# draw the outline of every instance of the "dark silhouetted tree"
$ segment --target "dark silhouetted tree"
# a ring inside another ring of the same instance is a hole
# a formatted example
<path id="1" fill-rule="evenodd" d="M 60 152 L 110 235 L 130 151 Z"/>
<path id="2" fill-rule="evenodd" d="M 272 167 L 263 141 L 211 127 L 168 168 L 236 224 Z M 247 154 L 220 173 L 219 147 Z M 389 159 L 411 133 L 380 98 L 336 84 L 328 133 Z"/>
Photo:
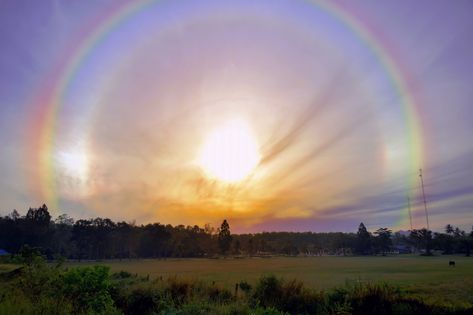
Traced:
<path id="1" fill-rule="evenodd" d="M 360 255 L 368 255 L 372 253 L 371 235 L 367 230 L 364 224 L 361 222 L 358 229 L 357 234 L 355 252 Z"/>
<path id="2" fill-rule="evenodd" d="M 49 225 L 50 221 L 51 221 L 51 217 L 49 213 L 48 208 L 44 203 L 42 206 L 36 209 L 30 208 L 27 213 L 26 215 L 26 219 L 29 220 L 33 221 L 37 224 L 42 225 Z"/>
<path id="3" fill-rule="evenodd" d="M 74 244 L 71 242 L 73 225 L 74 225 L 74 220 L 66 214 L 59 215 L 54 221 L 53 236 L 51 242 L 51 247 L 54 253 L 63 257 L 68 257 L 72 255 L 75 251 Z"/>
<path id="4" fill-rule="evenodd" d="M 389 252 L 392 246 L 392 242 L 391 235 L 392 237 L 392 232 L 390 229 L 386 228 L 380 228 L 373 233 L 376 235 L 375 242 L 377 251 L 384 255 L 388 252 Z"/>
<path id="5" fill-rule="evenodd" d="M 452 225 L 448 224 L 445 227 L 445 232 L 450 235 L 453 235 L 454 231 L 454 229 Z"/>
<path id="6" fill-rule="evenodd" d="M 81 219 L 81 220 L 76 221 L 73 227 L 72 232 L 72 240 L 76 247 L 76 252 L 74 256 L 79 260 L 89 258 L 89 259 L 93 258 L 93 254 L 92 247 L 93 243 L 92 226 L 92 220 Z"/>
<path id="7" fill-rule="evenodd" d="M 428 256 L 432 255 L 431 251 L 432 247 L 432 231 L 431 231 L 424 228 L 423 229 L 417 230 L 415 229 L 411 231 L 409 237 L 417 248 L 420 250 L 425 250 L 424 255 L 428 255 Z"/>
<path id="8" fill-rule="evenodd" d="M 239 240 L 236 240 L 233 244 L 233 253 L 237 255 L 239 255 L 241 252 L 241 245 Z"/>
<path id="9" fill-rule="evenodd" d="M 390 231 L 384 228 L 377 231 L 372 236 L 362 222 L 359 226 L 358 233 L 268 232 L 249 234 L 231 235 L 228 223 L 226 219 L 217 231 L 209 225 L 203 227 L 152 223 L 144 225 L 122 222 L 116 223 L 106 218 L 96 218 L 75 221 L 66 215 L 62 215 L 53 221 L 46 206 L 31 208 L 24 217 L 14 210 L 11 214 L 0 216 L 0 248 L 14 254 L 18 253 L 22 246 L 27 245 L 35 248 L 50 259 L 59 254 L 68 258 L 85 259 L 185 257 L 203 257 L 221 253 L 246 253 L 250 255 L 258 253 L 264 255 L 270 254 L 307 255 L 339 255 L 384 253 L 389 250 L 390 239 L 397 248 L 410 248 L 415 247 L 429 253 L 432 249 L 441 250 L 445 253 L 468 255 L 473 247 L 473 230 L 469 233 L 450 225 L 445 228 L 445 233 L 435 233 L 425 230 L 416 230 L 408 237 L 399 232 L 390 237 Z"/>
<path id="10" fill-rule="evenodd" d="M 14 209 L 9 215 L 8 217 L 13 220 L 18 220 L 20 217 L 20 215 L 16 209 Z"/>
<path id="11" fill-rule="evenodd" d="M 25 239 L 25 244 L 36 247 L 41 247 L 46 252 L 51 251 L 50 246 L 50 241 L 52 237 L 51 220 L 51 216 L 49 213 L 48 208 L 44 203 L 41 207 L 37 208 L 30 208 L 27 213 L 25 219 L 23 226 L 23 231 Z M 51 253 L 48 253 L 48 256 L 51 256 Z"/>
<path id="12" fill-rule="evenodd" d="M 226 254 L 230 248 L 232 240 L 231 232 L 230 231 L 230 227 L 226 219 L 222 222 L 218 235 L 218 242 L 220 251 L 222 254 Z"/>

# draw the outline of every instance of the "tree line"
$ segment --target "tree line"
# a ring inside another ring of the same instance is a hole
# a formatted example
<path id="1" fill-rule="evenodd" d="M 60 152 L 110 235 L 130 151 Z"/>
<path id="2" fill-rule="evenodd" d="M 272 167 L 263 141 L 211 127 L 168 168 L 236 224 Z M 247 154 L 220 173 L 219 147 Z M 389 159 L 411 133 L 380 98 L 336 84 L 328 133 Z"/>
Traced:
<path id="1" fill-rule="evenodd" d="M 202 227 L 153 223 L 140 225 L 124 222 L 115 222 L 107 218 L 80 219 L 76 220 L 64 214 L 53 220 L 46 205 L 36 208 L 30 208 L 23 217 L 15 210 L 0 219 L 0 248 L 14 254 L 19 252 L 24 245 L 37 248 L 48 258 L 60 256 L 72 259 L 121 259 L 144 258 L 189 257 L 212 257 L 220 255 L 310 255 L 384 255 L 396 252 L 415 252 L 430 256 L 434 251 L 443 254 L 464 254 L 469 256 L 473 245 L 473 231 L 466 232 L 457 227 L 446 225 L 444 233 L 435 232 L 425 229 L 414 230 L 406 232 L 394 232 L 387 228 L 380 228 L 372 233 L 361 222 L 356 233 L 333 232 L 329 233 L 301 232 L 265 232 L 250 234 L 231 234 L 229 224 L 225 219 L 218 229 L 206 225 Z"/>

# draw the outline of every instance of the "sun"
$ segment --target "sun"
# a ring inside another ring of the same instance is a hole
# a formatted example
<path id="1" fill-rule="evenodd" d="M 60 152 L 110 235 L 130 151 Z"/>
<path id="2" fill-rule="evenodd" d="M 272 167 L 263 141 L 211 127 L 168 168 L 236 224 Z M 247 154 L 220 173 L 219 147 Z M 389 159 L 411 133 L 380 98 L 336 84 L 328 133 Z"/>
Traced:
<path id="1" fill-rule="evenodd" d="M 237 182 L 243 180 L 253 171 L 260 160 L 260 156 L 257 143 L 248 125 L 244 120 L 236 119 L 227 122 L 214 130 L 208 135 L 202 147 L 198 161 L 199 166 L 203 169 L 208 177 L 231 183 Z"/>

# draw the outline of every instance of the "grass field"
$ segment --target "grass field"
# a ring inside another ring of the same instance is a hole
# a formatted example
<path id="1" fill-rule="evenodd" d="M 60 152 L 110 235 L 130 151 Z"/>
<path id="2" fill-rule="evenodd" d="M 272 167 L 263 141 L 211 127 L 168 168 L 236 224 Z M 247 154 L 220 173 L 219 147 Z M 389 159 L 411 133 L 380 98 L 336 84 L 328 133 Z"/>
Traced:
<path id="1" fill-rule="evenodd" d="M 207 281 L 214 281 L 222 286 L 233 287 L 235 283 L 245 280 L 251 283 L 264 274 L 271 274 L 288 279 L 300 279 L 309 287 L 320 289 L 329 289 L 349 282 L 368 281 L 375 282 L 380 281 L 398 285 L 413 296 L 421 297 L 427 302 L 464 304 L 473 306 L 473 258 L 463 257 L 446 257 L 396 256 L 394 257 L 321 257 L 299 258 L 285 257 L 234 259 L 179 259 L 115 261 L 71 263 L 69 265 L 105 264 L 111 267 L 112 272 L 123 270 L 132 273 L 153 278 L 175 276 L 190 279 L 201 279 Z M 456 267 L 448 267 L 448 260 L 456 260 Z"/>

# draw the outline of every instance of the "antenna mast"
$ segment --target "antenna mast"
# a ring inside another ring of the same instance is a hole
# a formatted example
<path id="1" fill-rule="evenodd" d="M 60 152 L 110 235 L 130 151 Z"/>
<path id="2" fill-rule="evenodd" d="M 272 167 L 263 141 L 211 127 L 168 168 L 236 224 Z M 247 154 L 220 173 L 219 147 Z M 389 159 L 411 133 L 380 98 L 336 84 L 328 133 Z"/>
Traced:
<path id="1" fill-rule="evenodd" d="M 411 209 L 410 198 L 411 197 L 407 196 L 408 210 L 410 222 L 410 228 L 411 232 L 413 230 L 412 221 Z"/>
<path id="2" fill-rule="evenodd" d="M 423 198 L 425 212 L 427 225 L 427 229 L 430 230 L 429 221 L 427 206 L 427 204 L 425 194 L 423 178 L 422 169 L 419 169 L 419 178 L 420 176 L 422 190 Z"/>

